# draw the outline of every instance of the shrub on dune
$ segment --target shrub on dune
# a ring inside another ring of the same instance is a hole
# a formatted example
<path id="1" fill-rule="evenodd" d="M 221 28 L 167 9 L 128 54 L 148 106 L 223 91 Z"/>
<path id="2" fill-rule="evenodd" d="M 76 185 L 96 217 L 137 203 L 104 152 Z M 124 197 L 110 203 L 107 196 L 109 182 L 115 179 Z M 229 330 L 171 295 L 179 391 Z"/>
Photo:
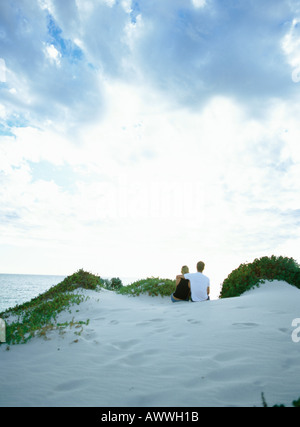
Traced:
<path id="1" fill-rule="evenodd" d="M 256 286 L 264 280 L 281 280 L 297 287 L 300 289 L 300 266 L 293 258 L 281 257 L 283 256 L 277 257 L 273 255 L 270 258 L 266 256 L 255 260 L 252 263 L 242 264 L 236 269 L 230 273 L 223 283 L 220 298 L 235 297 Z"/>

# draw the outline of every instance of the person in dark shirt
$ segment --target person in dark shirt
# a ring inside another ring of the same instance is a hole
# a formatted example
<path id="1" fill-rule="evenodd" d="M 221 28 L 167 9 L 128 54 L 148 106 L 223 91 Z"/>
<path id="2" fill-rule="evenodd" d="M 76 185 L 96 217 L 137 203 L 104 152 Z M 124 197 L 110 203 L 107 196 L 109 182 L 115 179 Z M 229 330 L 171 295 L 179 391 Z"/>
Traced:
<path id="1" fill-rule="evenodd" d="M 175 292 L 171 295 L 171 298 L 172 302 L 189 301 L 190 295 L 190 285 L 189 280 L 188 280 L 184 278 L 179 278 L 181 279 L 176 279 L 176 288 Z M 182 275 L 185 274 L 189 273 L 189 269 L 187 266 L 183 266 L 181 270 Z"/>

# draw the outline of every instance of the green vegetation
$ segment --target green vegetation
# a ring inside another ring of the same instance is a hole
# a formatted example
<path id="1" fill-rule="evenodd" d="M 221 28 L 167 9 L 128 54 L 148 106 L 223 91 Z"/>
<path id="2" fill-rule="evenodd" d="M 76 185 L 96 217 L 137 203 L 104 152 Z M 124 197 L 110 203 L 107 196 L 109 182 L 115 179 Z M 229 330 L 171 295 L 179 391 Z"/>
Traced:
<path id="1" fill-rule="evenodd" d="M 100 280 L 101 286 L 109 290 L 117 291 L 121 289 L 123 286 L 122 282 L 120 278 L 104 279 L 101 278 Z"/>
<path id="2" fill-rule="evenodd" d="M 0 313 L 0 317 L 5 320 L 12 316 L 13 321 L 6 324 L 6 344 L 24 343 L 37 334 L 45 336 L 46 332 L 56 327 L 61 329 L 64 325 L 55 323 L 58 314 L 64 310 L 75 304 L 79 304 L 86 299 L 83 295 L 71 292 L 79 288 L 96 290 L 100 286 L 99 277 L 84 271 L 82 269 L 72 275 L 67 277 L 60 283 L 50 288 L 49 290 L 28 302 L 7 310 L 3 313 Z M 71 321 L 67 325 L 73 325 Z M 83 322 L 76 322 L 77 325 Z"/>
<path id="3" fill-rule="evenodd" d="M 259 259 L 255 259 L 252 263 L 242 264 L 227 277 L 223 283 L 220 298 L 234 297 L 239 296 L 246 291 L 259 285 L 263 280 L 282 280 L 287 282 L 292 285 L 297 286 L 300 290 L 300 265 L 292 258 L 278 257 L 274 256 L 268 257 L 263 257 Z"/>
<path id="4" fill-rule="evenodd" d="M 143 279 L 135 282 L 128 286 L 120 288 L 118 292 L 125 295 L 129 295 L 138 296 L 141 294 L 147 294 L 151 296 L 170 296 L 175 290 L 175 280 L 157 278 L 151 277 L 152 278 Z"/>
<path id="5" fill-rule="evenodd" d="M 262 402 L 263 407 L 269 407 L 269 406 L 266 401 L 264 395 L 264 393 L 261 394 Z M 300 397 L 299 399 L 292 402 L 292 406 L 295 407 L 300 407 Z M 285 405 L 281 404 L 277 404 L 272 407 L 285 407 Z"/>
<path id="6" fill-rule="evenodd" d="M 7 344 L 24 343 L 37 334 L 45 335 L 46 331 L 56 328 L 60 330 L 68 325 L 78 327 L 85 322 L 67 322 L 63 324 L 56 323 L 57 316 L 61 311 L 69 309 L 72 305 L 81 303 L 86 298 L 76 290 L 81 289 L 99 290 L 103 288 L 117 292 L 124 295 L 138 296 L 142 294 L 153 296 L 170 296 L 175 290 L 175 280 L 153 277 L 137 281 L 128 286 L 124 286 L 119 278 L 104 279 L 80 269 L 72 275 L 67 277 L 60 283 L 54 286 L 44 293 L 26 303 L 0 313 L 0 318 L 6 320 L 6 334 Z M 220 298 L 235 297 L 252 288 L 259 285 L 263 280 L 284 280 L 300 289 L 300 267 L 294 259 L 272 256 L 255 259 L 252 263 L 242 264 L 227 277 L 223 283 Z"/>
<path id="7" fill-rule="evenodd" d="M 124 286 L 119 278 L 104 279 L 80 269 L 72 275 L 67 277 L 60 283 L 50 288 L 49 290 L 28 302 L 7 310 L 0 314 L 0 318 L 6 320 L 6 345 L 14 344 L 25 343 L 36 335 L 46 337 L 47 332 L 54 329 L 58 329 L 61 334 L 67 326 L 79 328 L 88 322 L 75 322 L 73 318 L 70 322 L 57 323 L 57 315 L 64 310 L 68 310 L 71 313 L 70 307 L 75 304 L 79 304 L 86 299 L 83 295 L 77 292 L 73 293 L 80 288 L 84 289 L 99 290 L 103 288 L 123 294 L 138 296 L 142 293 L 154 296 L 169 296 L 175 289 L 175 281 L 167 279 L 153 278 L 149 278 L 135 282 L 129 286 Z"/>

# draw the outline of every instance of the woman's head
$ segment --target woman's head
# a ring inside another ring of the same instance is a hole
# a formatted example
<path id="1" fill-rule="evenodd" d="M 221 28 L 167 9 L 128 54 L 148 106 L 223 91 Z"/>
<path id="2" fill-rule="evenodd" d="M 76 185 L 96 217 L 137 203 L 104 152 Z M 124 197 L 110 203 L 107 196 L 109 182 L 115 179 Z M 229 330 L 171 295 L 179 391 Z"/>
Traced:
<path id="1" fill-rule="evenodd" d="M 184 274 L 185 274 L 189 273 L 189 268 L 187 266 L 183 266 L 181 270 L 181 273 Z"/>

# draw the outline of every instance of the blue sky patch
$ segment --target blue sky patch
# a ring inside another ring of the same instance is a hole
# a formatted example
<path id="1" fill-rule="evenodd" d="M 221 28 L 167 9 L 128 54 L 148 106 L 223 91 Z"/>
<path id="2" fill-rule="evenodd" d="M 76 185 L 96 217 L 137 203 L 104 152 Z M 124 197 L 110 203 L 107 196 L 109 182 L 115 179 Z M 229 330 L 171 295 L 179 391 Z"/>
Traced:
<path id="1" fill-rule="evenodd" d="M 57 185 L 62 188 L 66 191 L 73 193 L 76 189 L 75 180 L 78 179 L 71 166 L 67 165 L 59 166 L 53 164 L 47 161 L 42 161 L 37 163 L 28 161 L 31 171 L 33 181 L 41 180 L 50 182 L 53 181 Z"/>
<path id="2" fill-rule="evenodd" d="M 48 22 L 48 27 L 49 41 L 48 39 L 49 44 L 53 44 L 56 49 L 60 52 L 63 57 L 67 57 L 71 63 L 81 61 L 84 57 L 83 51 L 74 43 L 70 40 L 63 38 L 63 33 L 61 29 L 57 24 L 51 14 L 47 14 Z"/>

